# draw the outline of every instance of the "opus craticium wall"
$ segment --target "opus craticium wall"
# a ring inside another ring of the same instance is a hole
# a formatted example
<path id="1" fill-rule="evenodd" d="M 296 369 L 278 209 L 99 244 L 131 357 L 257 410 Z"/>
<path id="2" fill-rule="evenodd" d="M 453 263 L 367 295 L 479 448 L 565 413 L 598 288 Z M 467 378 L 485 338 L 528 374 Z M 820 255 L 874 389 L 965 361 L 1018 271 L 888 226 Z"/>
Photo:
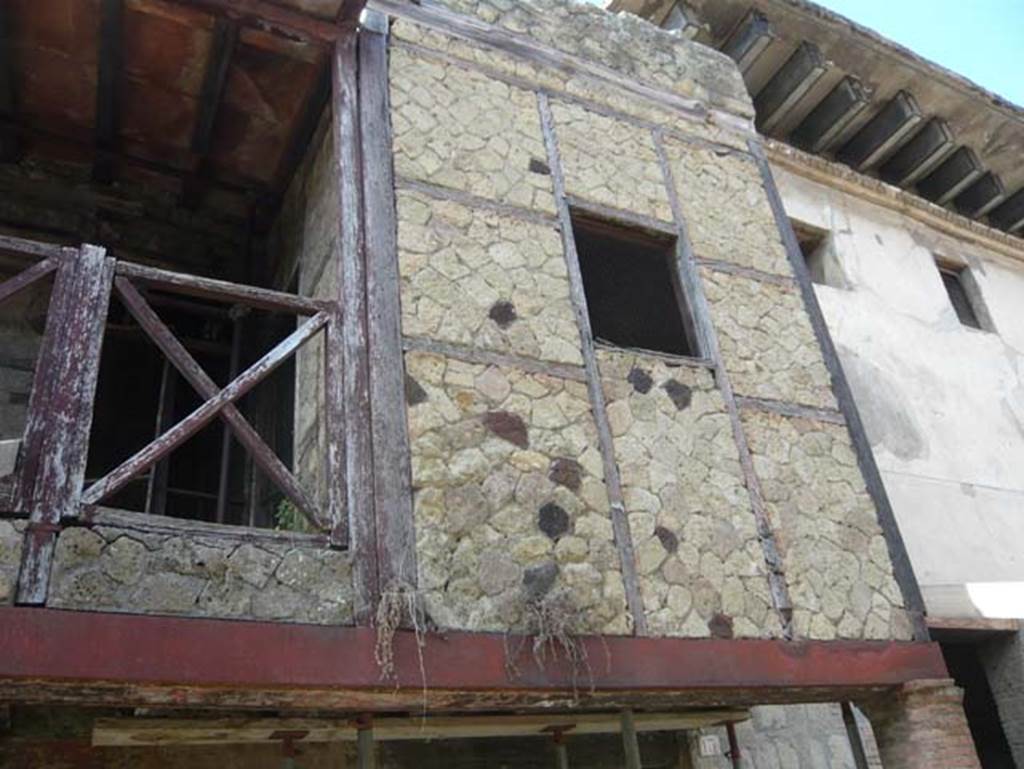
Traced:
<path id="1" fill-rule="evenodd" d="M 567 3 L 459 2 L 445 3 L 463 17 L 486 22 L 547 54 L 513 54 L 451 32 L 431 18 L 398 19 L 391 28 L 390 73 L 403 332 L 420 587 L 434 620 L 442 626 L 497 630 L 523 626 L 526 602 L 551 594 L 568 600 L 590 632 L 732 637 L 778 636 L 791 630 L 797 637 L 907 639 L 912 633 L 882 533 L 766 193 L 761 171 L 743 133 L 728 128 L 752 114 L 741 78 L 725 57 L 630 19 Z M 697 359 L 594 345 L 568 220 L 576 210 L 638 228 L 673 233 L 705 348 Z M 561 49 L 588 60 L 589 72 L 550 65 Z"/>

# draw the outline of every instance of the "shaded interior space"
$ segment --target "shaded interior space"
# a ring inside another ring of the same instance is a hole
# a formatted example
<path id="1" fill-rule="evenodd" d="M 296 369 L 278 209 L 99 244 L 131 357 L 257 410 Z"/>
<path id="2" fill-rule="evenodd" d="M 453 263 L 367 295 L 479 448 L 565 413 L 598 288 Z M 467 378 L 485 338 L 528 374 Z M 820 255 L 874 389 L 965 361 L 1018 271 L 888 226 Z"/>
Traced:
<path id="1" fill-rule="evenodd" d="M 101 246 L 115 259 L 183 274 L 283 290 L 281 258 L 268 244 L 285 195 L 325 110 L 330 85 L 329 46 L 271 29 L 258 29 L 197 5 L 159 0 L 6 0 L 0 4 L 0 208 L 0 235 L 74 247 L 87 243 Z M 113 292 L 108 312 L 91 433 L 86 483 L 105 474 L 199 406 L 205 400 L 177 373 Z M 216 419 L 167 458 L 104 501 L 104 505 L 204 521 L 274 527 L 293 512 L 236 440 L 225 440 L 223 421 Z M 147 287 L 144 297 L 220 388 L 296 328 L 296 316 L 262 311 L 243 313 L 230 304 Z M 45 327 L 52 275 L 0 304 L 0 439 L 16 441 L 24 432 L 36 360 Z M 285 465 L 294 470 L 296 361 L 290 360 L 236 404 Z M 33 264 L 33 259 L 8 250 L 0 252 L 0 279 L 10 278 Z"/>
<path id="2" fill-rule="evenodd" d="M 940 646 L 951 677 L 964 692 L 964 709 L 982 769 L 1017 769 L 1000 718 L 996 703 L 979 654 L 980 644 L 968 641 L 943 641 Z"/>
<path id="3" fill-rule="evenodd" d="M 811 279 L 814 284 L 843 289 L 850 287 L 835 251 L 830 233 L 824 230 L 802 222 L 790 220 Z"/>
<path id="4" fill-rule="evenodd" d="M 595 339 L 611 346 L 693 357 L 700 357 L 688 301 L 680 281 L 675 261 L 675 239 L 656 235 L 625 226 L 574 215 L 573 230 L 583 281 L 589 317 Z"/>
<path id="5" fill-rule="evenodd" d="M 944 288 L 959 322 L 964 326 L 975 329 L 989 331 L 993 330 L 990 318 L 986 309 L 980 292 L 968 267 L 953 264 L 943 261 L 938 261 L 937 266 Z"/>

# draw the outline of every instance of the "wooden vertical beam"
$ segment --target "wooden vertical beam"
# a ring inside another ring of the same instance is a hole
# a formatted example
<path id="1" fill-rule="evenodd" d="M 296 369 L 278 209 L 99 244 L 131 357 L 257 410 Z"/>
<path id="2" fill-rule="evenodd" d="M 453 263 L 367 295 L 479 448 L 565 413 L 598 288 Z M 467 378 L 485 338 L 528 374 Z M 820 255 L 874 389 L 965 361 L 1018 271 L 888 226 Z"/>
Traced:
<path id="1" fill-rule="evenodd" d="M 357 769 L 376 769 L 376 758 L 375 753 L 372 715 L 364 714 L 357 719 Z"/>
<path id="2" fill-rule="evenodd" d="M 622 735 L 626 769 L 642 769 L 642 763 L 633 711 L 627 708 L 621 711 Z"/>
<path id="3" fill-rule="evenodd" d="M 192 172 L 184 179 L 181 204 L 187 208 L 194 208 L 199 204 L 203 190 L 202 179 L 211 147 L 218 113 L 223 96 L 232 57 L 238 43 L 238 27 L 236 23 L 222 18 L 216 18 L 200 96 L 196 121 L 191 142 Z"/>
<path id="4" fill-rule="evenodd" d="M 232 442 L 233 438 L 230 426 L 226 423 L 222 423 L 222 438 L 217 497 L 216 518 L 217 523 L 224 523 L 226 519 L 228 499 L 230 488 L 230 471 Z M 238 376 L 241 356 L 241 343 L 242 339 L 245 308 L 235 306 L 231 311 L 232 329 L 232 338 L 230 355 L 228 380 L 232 381 Z"/>
<path id="5" fill-rule="evenodd" d="M 380 590 L 376 550 L 377 537 L 374 510 L 374 483 L 372 461 L 372 440 L 369 380 L 365 247 L 362 193 L 362 166 L 358 90 L 358 36 L 354 29 L 337 39 L 332 56 L 332 118 L 336 152 L 335 163 L 339 197 L 338 228 L 338 280 L 342 318 L 340 359 L 342 400 L 344 405 L 344 427 L 345 493 L 357 604 L 355 609 L 356 623 L 369 623 L 377 603 Z"/>
<path id="6" fill-rule="evenodd" d="M 597 430 L 610 506 L 610 514 L 614 538 L 618 553 L 628 608 L 633 618 L 635 635 L 647 635 L 647 624 L 639 584 L 633 542 L 625 509 L 620 477 L 614 454 L 614 447 L 597 360 L 580 265 L 573 232 L 571 214 L 566 194 L 564 177 L 551 108 L 546 94 L 540 92 L 537 97 L 549 166 L 551 173 L 570 286 L 570 293 L 580 334 L 589 395 Z"/>
<path id="7" fill-rule="evenodd" d="M 869 765 L 867 759 L 861 732 L 856 720 L 851 703 L 842 701 L 841 705 L 842 715 L 854 761 L 855 769 L 869 769 Z"/>
<path id="8" fill-rule="evenodd" d="M 664 136 L 660 130 L 653 130 L 652 136 L 668 195 L 677 233 L 677 244 L 681 254 L 677 266 L 689 294 L 695 318 L 703 340 L 703 355 L 711 360 L 714 366 L 716 381 L 729 417 L 732 431 L 767 570 L 767 580 L 784 638 L 792 638 L 792 607 L 782 561 L 764 500 L 759 478 L 756 473 L 729 376 L 721 356 L 716 334 L 711 319 L 710 309 L 699 278 L 694 251 L 688 233 L 688 228 L 679 197 L 676 180 L 664 146 Z"/>
<path id="9" fill-rule="evenodd" d="M 886 540 L 895 578 L 900 587 L 905 607 L 913 624 L 915 641 L 928 641 L 929 636 L 925 620 L 925 608 L 923 598 L 869 441 L 850 387 L 815 293 L 808 269 L 762 146 L 759 140 L 749 139 L 748 146 L 758 165 L 773 214 L 799 287 L 809 318 L 831 378 L 833 392 L 846 420 L 848 430 L 867 489 L 875 505 L 879 522 Z"/>
<path id="10" fill-rule="evenodd" d="M 360 114 L 363 155 L 363 183 L 367 285 L 371 415 L 379 581 L 381 588 L 401 584 L 415 588 L 417 581 L 414 516 L 412 506 L 410 449 L 404 390 L 404 364 L 401 335 L 400 287 L 388 79 L 388 20 L 385 14 L 367 11 L 359 35 Z"/>
<path id="11" fill-rule="evenodd" d="M 98 48 L 98 62 L 95 135 L 96 155 L 92 172 L 93 180 L 99 183 L 108 184 L 113 180 L 114 156 L 119 125 L 120 95 L 119 81 L 121 76 L 123 56 L 123 0 L 102 0 Z"/>
<path id="12" fill-rule="evenodd" d="M 173 421 L 177 374 L 169 360 L 165 357 L 162 369 L 158 409 L 155 422 L 154 439 L 163 434 L 171 427 Z M 165 458 L 154 465 L 150 472 L 147 484 L 147 492 L 145 512 L 157 515 L 164 515 L 166 508 L 169 468 L 168 460 Z"/>
<path id="13" fill-rule="evenodd" d="M 61 519 L 76 517 L 83 487 L 102 343 L 115 264 L 102 248 L 86 245 L 64 263 L 55 283 L 44 339 L 37 365 L 26 430 L 23 482 L 17 496 L 31 514 L 17 592 L 18 603 L 37 605 L 45 603 L 54 546 Z"/>
<path id="14" fill-rule="evenodd" d="M 10 3 L 0 2 L 0 162 L 12 162 L 17 159 L 20 149 L 19 138 L 15 123 L 16 97 L 14 65 L 14 38 L 11 22 Z"/>

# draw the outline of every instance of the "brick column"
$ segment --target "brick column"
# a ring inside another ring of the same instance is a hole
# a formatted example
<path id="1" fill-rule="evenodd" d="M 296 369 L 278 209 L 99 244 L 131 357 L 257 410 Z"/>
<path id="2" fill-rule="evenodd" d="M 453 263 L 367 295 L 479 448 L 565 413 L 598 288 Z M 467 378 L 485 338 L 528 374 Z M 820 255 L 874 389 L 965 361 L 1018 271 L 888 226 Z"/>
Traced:
<path id="1" fill-rule="evenodd" d="M 864 703 L 862 707 L 872 723 L 883 765 L 887 769 L 981 769 L 962 705 L 963 693 L 950 679 L 912 681 L 896 691 Z"/>

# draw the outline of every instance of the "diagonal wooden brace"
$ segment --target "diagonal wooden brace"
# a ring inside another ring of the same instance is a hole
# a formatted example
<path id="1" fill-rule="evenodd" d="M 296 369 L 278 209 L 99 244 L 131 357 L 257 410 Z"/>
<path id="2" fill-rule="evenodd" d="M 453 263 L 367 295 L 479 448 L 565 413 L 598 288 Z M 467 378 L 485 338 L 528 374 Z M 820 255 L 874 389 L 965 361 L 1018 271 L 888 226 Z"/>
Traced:
<path id="1" fill-rule="evenodd" d="M 56 270 L 60 263 L 59 259 L 55 257 L 48 257 L 0 284 L 0 303 L 15 295 L 43 277 Z"/>
<path id="2" fill-rule="evenodd" d="M 129 311 L 182 375 L 207 401 L 188 416 L 88 489 L 83 496 L 83 504 L 94 504 L 123 486 L 130 479 L 161 459 L 219 415 L 231 427 L 237 438 L 251 453 L 254 460 L 272 479 L 316 528 L 327 529 L 329 525 L 319 516 L 316 505 L 287 468 L 273 452 L 237 408 L 234 403 L 286 360 L 303 344 L 328 323 L 329 315 L 325 312 L 317 313 L 224 388 L 220 389 L 185 349 L 127 278 L 115 278 L 115 287 Z"/>

